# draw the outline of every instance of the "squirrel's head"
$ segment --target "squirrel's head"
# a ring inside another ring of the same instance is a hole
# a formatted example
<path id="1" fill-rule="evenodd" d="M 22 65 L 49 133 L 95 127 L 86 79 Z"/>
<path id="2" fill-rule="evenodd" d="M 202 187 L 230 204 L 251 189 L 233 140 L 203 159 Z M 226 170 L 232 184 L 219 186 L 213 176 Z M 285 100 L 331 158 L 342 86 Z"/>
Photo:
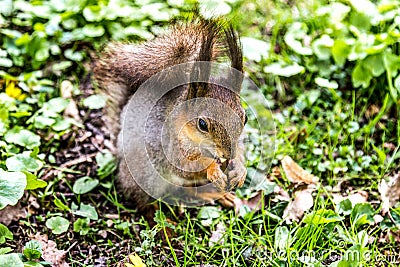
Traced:
<path id="1" fill-rule="evenodd" d="M 200 162 L 201 165 L 208 166 L 212 161 L 216 160 L 222 163 L 227 160 L 235 158 L 240 137 L 247 119 L 238 94 L 226 88 L 216 85 L 208 85 L 207 93 L 203 96 L 188 100 L 179 115 L 178 126 L 178 137 L 180 148 L 180 152 L 186 160 Z"/>
<path id="2" fill-rule="evenodd" d="M 179 129 L 178 138 L 182 155 L 189 161 L 200 161 L 204 165 L 208 165 L 215 160 L 222 162 L 236 157 L 237 146 L 246 121 L 245 111 L 241 105 L 239 93 L 243 79 L 243 70 L 242 51 L 238 36 L 231 26 L 225 27 L 217 21 L 205 20 L 200 24 L 201 32 L 198 38 L 201 45 L 196 59 L 190 71 L 190 82 L 188 86 L 186 106 L 179 116 Z M 230 59 L 230 68 L 226 68 L 226 65 L 215 65 L 210 62 L 218 62 L 220 58 Z"/>

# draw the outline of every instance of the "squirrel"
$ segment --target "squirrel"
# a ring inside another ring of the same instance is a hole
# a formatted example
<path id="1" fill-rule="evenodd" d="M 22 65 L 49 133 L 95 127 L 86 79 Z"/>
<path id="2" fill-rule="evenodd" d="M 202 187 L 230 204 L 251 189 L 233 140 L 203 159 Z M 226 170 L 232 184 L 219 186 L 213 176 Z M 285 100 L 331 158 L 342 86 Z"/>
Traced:
<path id="1" fill-rule="evenodd" d="M 243 138 L 243 129 L 247 119 L 239 97 L 242 80 L 243 66 L 242 51 L 238 35 L 229 23 L 220 18 L 206 19 L 196 14 L 189 19 L 177 19 L 171 23 L 171 27 L 168 32 L 146 42 L 137 44 L 120 42 L 113 42 L 107 45 L 95 60 L 93 69 L 95 84 L 108 98 L 105 120 L 111 139 L 117 147 L 116 155 L 119 161 L 117 183 L 127 199 L 133 202 L 137 209 L 143 209 L 157 197 L 164 194 L 174 195 L 171 184 L 190 190 L 186 195 L 204 202 L 218 200 L 224 207 L 233 207 L 235 196 L 230 190 L 243 185 L 246 175 Z M 228 60 L 233 71 L 222 74 L 226 77 L 213 78 L 213 68 L 206 65 L 200 67 L 196 63 L 216 63 Z M 165 93 L 158 99 L 153 99 L 158 92 L 150 93 L 155 84 L 163 88 L 170 85 L 175 88 Z M 146 136 L 137 137 L 141 134 L 137 124 L 142 114 L 149 112 L 145 122 Z M 189 77 L 186 84 L 173 85 L 174 80 L 180 73 Z M 147 171 L 154 167 L 166 182 L 160 182 Z M 144 98 L 129 110 L 130 101 L 141 94 Z M 196 186 L 209 184 L 213 185 L 211 190 L 197 190 Z M 142 104 L 148 101 L 155 101 L 150 111 Z M 179 168 L 172 161 L 171 154 L 177 155 Z M 148 157 L 152 167 L 143 163 L 143 157 Z M 177 71 L 167 71 L 176 66 L 185 66 Z M 153 84 L 148 81 L 161 72 Z M 146 89 L 141 93 L 139 88 L 147 85 Z M 223 84 L 233 84 L 233 90 Z M 210 100 L 210 103 L 203 103 L 199 100 Z M 164 127 L 169 119 L 169 127 Z"/>

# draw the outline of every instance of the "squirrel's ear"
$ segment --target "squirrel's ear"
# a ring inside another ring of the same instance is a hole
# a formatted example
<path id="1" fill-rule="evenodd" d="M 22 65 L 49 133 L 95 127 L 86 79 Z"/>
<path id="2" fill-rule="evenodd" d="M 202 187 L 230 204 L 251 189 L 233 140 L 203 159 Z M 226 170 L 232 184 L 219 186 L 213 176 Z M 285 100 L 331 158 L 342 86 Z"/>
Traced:
<path id="1" fill-rule="evenodd" d="M 207 83 L 198 82 L 194 82 L 189 84 L 189 89 L 187 97 L 187 100 L 193 99 L 199 97 L 203 97 L 206 95 L 208 88 L 208 87 Z"/>
<path id="2" fill-rule="evenodd" d="M 197 33 L 200 33 L 200 40 L 201 45 L 199 53 L 197 58 L 193 65 L 190 76 L 190 82 L 188 96 L 187 98 L 190 99 L 197 97 L 201 97 L 205 96 L 208 90 L 208 83 L 210 76 L 211 63 L 210 65 L 205 62 L 211 62 L 213 57 L 213 51 L 215 42 L 216 42 L 219 29 L 219 25 L 215 20 L 211 19 L 205 19 L 201 18 L 199 22 L 198 29 Z"/>
<path id="3" fill-rule="evenodd" d="M 243 58 L 242 49 L 239 37 L 235 31 L 232 26 L 229 26 L 224 29 L 225 34 L 225 38 L 227 46 L 227 54 L 231 62 L 231 67 L 237 71 L 232 70 L 228 75 L 229 79 L 232 83 L 234 88 L 240 90 L 243 79 L 243 75 L 240 74 L 243 72 Z M 236 72 L 238 71 L 241 72 L 240 73 Z"/>
<path id="4" fill-rule="evenodd" d="M 231 63 L 231 67 L 241 72 L 243 72 L 243 59 L 242 48 L 238 34 L 235 31 L 232 26 L 229 26 L 224 29 L 225 35 L 228 51 L 228 56 L 230 59 Z"/>

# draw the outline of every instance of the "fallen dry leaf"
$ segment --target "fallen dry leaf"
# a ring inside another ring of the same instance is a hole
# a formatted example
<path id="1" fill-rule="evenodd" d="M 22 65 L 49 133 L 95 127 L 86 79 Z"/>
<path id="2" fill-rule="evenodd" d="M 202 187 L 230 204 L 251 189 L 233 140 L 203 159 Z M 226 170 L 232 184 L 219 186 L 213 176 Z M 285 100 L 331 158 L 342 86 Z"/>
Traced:
<path id="1" fill-rule="evenodd" d="M 211 236 L 209 240 L 209 245 L 210 247 L 216 245 L 214 244 L 218 244 L 223 245 L 224 241 L 223 236 L 226 231 L 226 227 L 220 222 L 216 225 L 216 230 L 212 232 Z"/>
<path id="2" fill-rule="evenodd" d="M 337 193 L 332 194 L 334 203 L 337 204 L 346 199 L 347 199 L 351 202 L 353 207 L 357 204 L 364 203 L 368 202 L 368 192 L 364 191 L 358 191 L 358 192 L 350 194 L 347 196 L 342 196 L 341 194 Z"/>
<path id="3" fill-rule="evenodd" d="M 298 183 L 315 184 L 318 182 L 318 178 L 305 170 L 298 165 L 290 156 L 285 156 L 281 161 L 282 166 L 287 178 L 292 182 L 294 183 Z"/>
<path id="4" fill-rule="evenodd" d="M 130 262 L 126 262 L 125 265 L 127 267 L 146 267 L 146 265 L 139 256 L 136 253 L 128 255 Z"/>
<path id="5" fill-rule="evenodd" d="M 77 106 L 75 102 L 72 97 L 73 85 L 69 80 L 63 80 L 61 84 L 61 96 L 66 99 L 69 99 L 70 101 L 67 107 L 64 112 L 64 116 L 66 117 L 73 118 L 76 122 L 81 122 L 81 119 L 79 115 L 79 111 Z"/>
<path id="6" fill-rule="evenodd" d="M 46 262 L 51 262 L 53 267 L 69 267 L 69 264 L 65 262 L 65 259 L 67 252 L 63 250 L 59 250 L 57 249 L 57 245 L 54 241 L 50 240 L 49 240 L 47 235 L 40 235 L 38 232 L 36 235 L 31 238 L 38 241 L 42 244 L 42 252 L 43 250 L 42 257 Z"/>
<path id="7" fill-rule="evenodd" d="M 381 215 L 377 214 L 373 217 L 375 224 L 377 224 L 383 221 L 384 219 Z"/>
<path id="8" fill-rule="evenodd" d="M 283 214 L 283 218 L 284 218 L 287 224 L 291 224 L 294 220 L 298 222 L 303 216 L 305 211 L 309 210 L 313 205 L 313 201 L 312 192 L 313 192 L 315 188 L 311 186 L 303 190 L 297 191 L 295 193 L 295 197 L 293 201 L 291 201 L 285 209 Z"/>
<path id="9" fill-rule="evenodd" d="M 400 173 L 395 174 L 397 175 L 392 176 L 388 182 L 384 180 L 382 180 L 378 188 L 379 191 L 381 195 L 382 203 L 382 214 L 385 215 L 389 210 L 392 207 L 397 203 L 400 197 Z"/>
<path id="10" fill-rule="evenodd" d="M 0 211 L 0 223 L 1 223 L 7 226 L 13 221 L 17 221 L 21 218 L 25 218 L 27 214 L 27 211 L 25 207 L 22 207 L 20 203 L 18 201 L 18 204 L 14 206 L 8 206 L 1 210 Z"/>
<path id="11" fill-rule="evenodd" d="M 366 118 L 371 118 L 375 116 L 377 114 L 378 114 L 381 108 L 378 106 L 374 104 L 370 105 L 367 109 L 365 113 Z"/>
<path id="12" fill-rule="evenodd" d="M 248 199 L 241 199 L 237 197 L 234 200 L 234 205 L 236 214 L 239 214 L 240 208 L 245 205 L 252 211 L 257 211 L 261 209 L 262 208 L 262 204 L 261 197 L 263 196 L 262 191 L 257 191 L 255 195 L 252 197 Z"/>

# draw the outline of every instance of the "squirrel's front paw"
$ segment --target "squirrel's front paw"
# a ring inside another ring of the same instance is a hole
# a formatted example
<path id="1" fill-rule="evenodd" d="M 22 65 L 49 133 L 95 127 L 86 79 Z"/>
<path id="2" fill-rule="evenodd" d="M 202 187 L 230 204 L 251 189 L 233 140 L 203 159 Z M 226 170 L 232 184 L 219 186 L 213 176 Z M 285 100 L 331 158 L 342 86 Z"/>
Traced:
<path id="1" fill-rule="evenodd" d="M 241 161 L 235 159 L 231 159 L 233 160 L 230 160 L 227 169 L 227 174 L 228 182 L 226 190 L 229 191 L 233 189 L 237 186 L 237 187 L 241 187 L 244 183 L 246 177 L 247 171 L 245 167 Z"/>
<path id="2" fill-rule="evenodd" d="M 241 187 L 245 180 L 247 171 L 242 162 L 238 160 L 232 159 L 234 160 L 230 160 L 226 170 L 226 174 L 220 169 L 220 165 L 215 162 L 211 164 L 207 170 L 207 176 L 208 180 L 212 182 L 219 191 L 223 191 L 228 192 L 235 188 L 236 186 Z"/>
<path id="3" fill-rule="evenodd" d="M 227 189 L 228 181 L 227 176 L 224 174 L 217 163 L 214 162 L 208 167 L 207 172 L 207 179 L 214 184 L 215 187 L 220 191 L 225 191 L 226 187 Z"/>

